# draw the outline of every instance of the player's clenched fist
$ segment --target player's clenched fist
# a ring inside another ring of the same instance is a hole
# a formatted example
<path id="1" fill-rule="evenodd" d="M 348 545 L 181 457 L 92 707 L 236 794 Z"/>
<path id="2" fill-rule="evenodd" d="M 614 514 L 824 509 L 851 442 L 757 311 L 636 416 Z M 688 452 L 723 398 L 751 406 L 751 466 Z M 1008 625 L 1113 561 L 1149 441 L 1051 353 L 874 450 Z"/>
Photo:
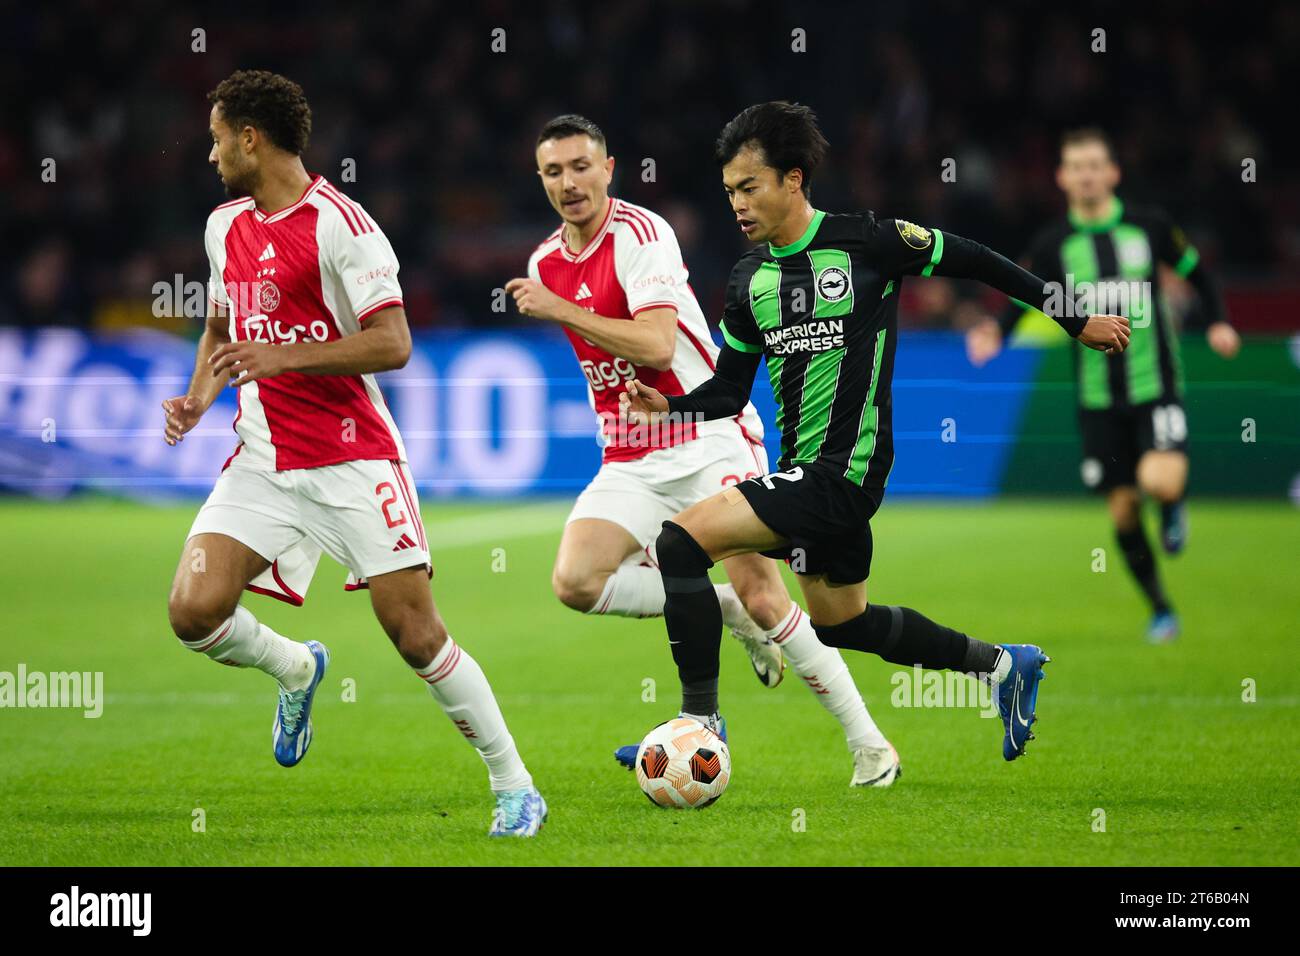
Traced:
<path id="1" fill-rule="evenodd" d="M 554 320 L 561 318 L 563 311 L 572 305 L 535 280 L 521 277 L 510 280 L 504 288 L 513 295 L 516 305 L 521 314 L 543 319 Z"/>
<path id="2" fill-rule="evenodd" d="M 976 367 L 981 367 L 998 355 L 1002 346 L 1002 332 L 996 320 L 986 319 L 973 327 L 966 333 L 966 348 L 969 362 Z"/>
<path id="3" fill-rule="evenodd" d="M 203 410 L 197 400 L 188 395 L 166 399 L 161 403 L 165 413 L 165 441 L 172 446 L 183 440 L 183 436 L 195 427 L 203 414 Z"/>
<path id="4" fill-rule="evenodd" d="M 620 407 L 624 417 L 635 424 L 648 424 L 652 416 L 668 412 L 668 400 L 661 392 L 635 379 L 626 383 L 626 390 L 620 394 Z"/>
<path id="5" fill-rule="evenodd" d="M 1209 326 L 1207 330 L 1207 340 L 1212 349 L 1223 358 L 1232 359 L 1240 349 L 1240 336 L 1231 325 L 1224 321 L 1220 321 Z"/>
<path id="6" fill-rule="evenodd" d="M 1110 354 L 1123 352 L 1128 345 L 1130 336 L 1130 324 L 1127 318 L 1117 315 L 1089 315 L 1084 329 L 1077 337 L 1078 341 L 1091 348 Z"/>

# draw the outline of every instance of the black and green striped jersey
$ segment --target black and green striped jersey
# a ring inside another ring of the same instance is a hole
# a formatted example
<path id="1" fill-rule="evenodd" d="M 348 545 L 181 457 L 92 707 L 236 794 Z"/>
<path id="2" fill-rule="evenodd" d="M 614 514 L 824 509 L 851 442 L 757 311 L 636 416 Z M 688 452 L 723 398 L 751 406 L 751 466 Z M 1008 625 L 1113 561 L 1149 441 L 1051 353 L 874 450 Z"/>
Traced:
<path id="1" fill-rule="evenodd" d="M 781 434 L 780 470 L 814 462 L 864 489 L 884 489 L 893 461 L 891 383 L 897 334 L 897 303 L 902 277 L 939 275 L 980 280 L 1011 297 L 1047 310 L 1072 337 L 1082 333 L 1087 318 L 1057 314 L 1048 283 L 979 243 L 899 219 L 877 219 L 872 213 L 833 215 L 815 210 L 803 235 L 788 246 L 759 245 L 743 257 L 732 270 L 721 327 L 725 341 L 712 378 L 685 395 L 665 396 L 669 414 L 698 415 L 707 420 L 735 415 L 745 406 L 761 359 L 765 356 L 777 406 L 777 426 Z"/>
<path id="2" fill-rule="evenodd" d="M 1044 230 L 1033 242 L 1025 259 L 1028 269 L 1047 280 L 1061 284 L 1063 297 L 1075 302 L 1079 311 L 1123 314 L 1131 321 L 1131 336 L 1127 350 L 1113 356 L 1078 345 L 1075 350 L 1078 402 L 1085 409 L 1121 408 L 1156 401 L 1180 400 L 1184 389 L 1178 339 L 1159 294 L 1157 268 L 1162 261 L 1197 286 L 1205 310 L 1217 322 L 1223 311 L 1206 271 L 1199 266 L 1199 252 L 1160 209 L 1128 208 L 1116 197 L 1111 214 L 1101 221 L 1084 221 L 1072 215 Z M 1004 333 L 1009 332 L 1024 310 L 1011 308 L 1000 319 Z"/>
<path id="3" fill-rule="evenodd" d="M 904 275 L 929 275 L 942 258 L 944 234 L 901 220 L 878 220 L 869 214 L 835 215 L 817 211 L 804 235 L 788 246 L 759 245 L 742 258 L 731 274 L 721 330 L 728 345 L 742 352 L 764 353 L 777 405 L 777 427 L 781 435 L 780 469 L 816 460 L 833 467 L 854 484 L 884 487 L 893 461 L 891 381 L 897 333 L 898 280 Z"/>

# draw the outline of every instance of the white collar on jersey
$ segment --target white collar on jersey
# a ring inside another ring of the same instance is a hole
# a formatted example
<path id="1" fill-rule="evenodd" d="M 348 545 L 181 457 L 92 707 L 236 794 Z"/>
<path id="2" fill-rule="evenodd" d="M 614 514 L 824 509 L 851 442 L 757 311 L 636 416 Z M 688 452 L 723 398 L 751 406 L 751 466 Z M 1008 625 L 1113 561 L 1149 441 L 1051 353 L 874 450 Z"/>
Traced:
<path id="1" fill-rule="evenodd" d="M 605 217 L 597 232 L 579 252 L 574 253 L 568 246 L 562 225 L 559 235 L 560 247 L 563 256 L 570 261 L 575 262 L 583 261 L 591 256 L 599 246 L 601 241 L 610 228 L 616 207 L 620 201 L 614 197 L 610 197 Z"/>
<path id="2" fill-rule="evenodd" d="M 270 214 L 265 213 L 254 205 L 254 213 L 259 222 L 272 223 L 283 219 L 302 206 L 318 188 L 326 182 L 323 176 L 318 174 L 313 179 L 299 199 L 290 205 Z"/>

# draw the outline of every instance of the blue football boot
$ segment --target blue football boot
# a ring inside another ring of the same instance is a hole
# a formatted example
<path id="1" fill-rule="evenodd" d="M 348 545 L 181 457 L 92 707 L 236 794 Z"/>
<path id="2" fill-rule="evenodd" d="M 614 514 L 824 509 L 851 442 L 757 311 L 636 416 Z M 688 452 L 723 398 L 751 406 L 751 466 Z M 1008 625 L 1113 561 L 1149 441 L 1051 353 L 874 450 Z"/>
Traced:
<path id="1" fill-rule="evenodd" d="M 1177 616 L 1171 609 L 1154 614 L 1145 637 L 1150 644 L 1164 644 L 1176 640 L 1180 632 L 1180 624 Z"/>
<path id="2" fill-rule="evenodd" d="M 305 689 L 290 692 L 280 688 L 275 721 L 273 728 L 273 747 L 275 759 L 284 767 L 291 767 L 299 763 L 306 754 L 311 742 L 312 730 L 310 716 L 314 695 L 329 663 L 329 651 L 324 645 L 316 641 L 308 641 L 305 646 L 310 650 L 316 662 L 316 670 L 311 682 Z"/>
<path id="3" fill-rule="evenodd" d="M 496 804 L 489 832 L 490 837 L 534 837 L 548 818 L 548 807 L 543 797 L 533 785 L 526 788 L 495 792 Z"/>
<path id="4" fill-rule="evenodd" d="M 1036 720 L 1036 702 L 1039 682 L 1045 678 L 1041 667 L 1050 660 L 1037 645 L 1011 645 L 1003 644 L 1003 648 L 1011 655 L 1012 663 L 1011 671 L 998 687 L 998 707 L 1005 729 L 1003 748 L 1004 760 L 1011 761 L 1024 754 L 1026 743 L 1035 736 L 1029 729 Z"/>

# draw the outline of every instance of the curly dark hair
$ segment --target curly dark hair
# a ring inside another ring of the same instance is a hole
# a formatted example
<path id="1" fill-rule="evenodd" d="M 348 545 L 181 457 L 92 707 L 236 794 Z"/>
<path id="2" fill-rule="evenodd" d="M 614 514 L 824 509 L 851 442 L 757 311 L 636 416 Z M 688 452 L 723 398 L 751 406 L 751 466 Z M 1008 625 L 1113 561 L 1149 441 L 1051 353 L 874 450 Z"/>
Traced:
<path id="1" fill-rule="evenodd" d="M 774 168 L 781 177 L 792 169 L 799 168 L 803 173 L 802 190 L 806 196 L 810 195 L 811 179 L 827 152 L 828 144 L 819 127 L 816 115 L 809 107 L 784 101 L 774 101 L 749 106 L 725 125 L 716 141 L 714 156 L 719 166 L 724 166 L 743 148 L 757 146 L 761 151 L 766 164 Z"/>
<path id="2" fill-rule="evenodd" d="M 239 70 L 221 82 L 207 96 L 209 103 L 219 105 L 225 121 L 237 130 L 250 125 L 267 136 L 274 145 L 300 156 L 307 147 L 311 130 L 311 110 L 301 87 L 284 76 L 263 70 Z"/>

